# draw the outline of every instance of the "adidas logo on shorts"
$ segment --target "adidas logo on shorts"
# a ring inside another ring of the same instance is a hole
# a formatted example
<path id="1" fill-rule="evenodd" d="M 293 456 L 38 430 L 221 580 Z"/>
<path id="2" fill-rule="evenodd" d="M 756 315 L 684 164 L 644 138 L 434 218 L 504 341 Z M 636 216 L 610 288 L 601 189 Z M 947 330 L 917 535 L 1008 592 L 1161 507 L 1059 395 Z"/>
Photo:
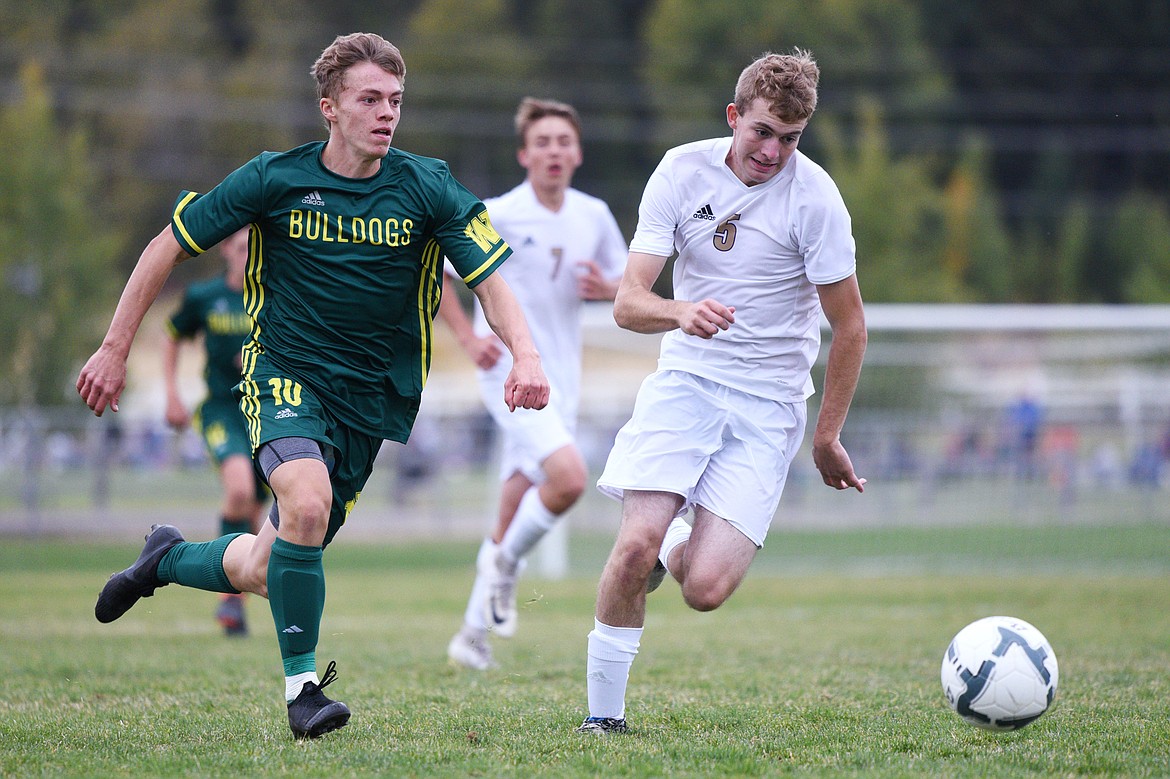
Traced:
<path id="1" fill-rule="evenodd" d="M 694 218 L 713 221 L 715 218 L 710 204 L 706 204 L 696 211 L 691 217 Z"/>
<path id="2" fill-rule="evenodd" d="M 274 419 L 278 420 L 282 419 L 293 418 L 298 417 L 298 414 L 290 408 L 286 408 L 274 415 Z"/>

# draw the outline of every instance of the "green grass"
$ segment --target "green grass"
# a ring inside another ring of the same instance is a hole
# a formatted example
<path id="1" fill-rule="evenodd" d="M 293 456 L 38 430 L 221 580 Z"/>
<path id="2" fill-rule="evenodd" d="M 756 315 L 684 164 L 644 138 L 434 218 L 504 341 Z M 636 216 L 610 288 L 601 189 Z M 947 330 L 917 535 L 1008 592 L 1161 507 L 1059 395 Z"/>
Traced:
<path id="1" fill-rule="evenodd" d="M 447 666 L 444 647 L 461 620 L 475 545 L 336 544 L 326 553 L 329 593 L 318 658 L 338 660 L 339 681 L 328 690 L 355 711 L 349 727 L 311 743 L 293 742 L 284 717 L 280 666 L 265 602 L 250 600 L 251 637 L 226 640 L 212 623 L 213 595 L 168 586 L 111 626 L 97 624 L 92 601 L 108 573 L 132 561 L 138 545 L 4 539 L 0 551 L 0 776 L 777 776 L 1165 776 L 1170 769 L 1170 529 L 1160 525 L 1113 528 L 975 528 L 955 530 L 872 530 L 832 533 L 774 533 L 744 585 L 726 606 L 708 615 L 687 611 L 670 582 L 652 597 L 642 647 L 631 676 L 627 713 L 634 730 L 626 737 L 585 738 L 572 731 L 585 713 L 584 654 L 597 574 L 610 538 L 574 539 L 572 577 L 558 583 L 523 579 L 521 629 L 515 640 L 495 642 L 500 669 L 483 675 Z M 995 735 L 967 726 L 945 705 L 938 677 L 942 653 L 955 631 L 976 618 L 996 612 L 1025 618 L 1046 633 L 1060 661 L 1061 683 L 1054 709 L 1022 732 Z"/>

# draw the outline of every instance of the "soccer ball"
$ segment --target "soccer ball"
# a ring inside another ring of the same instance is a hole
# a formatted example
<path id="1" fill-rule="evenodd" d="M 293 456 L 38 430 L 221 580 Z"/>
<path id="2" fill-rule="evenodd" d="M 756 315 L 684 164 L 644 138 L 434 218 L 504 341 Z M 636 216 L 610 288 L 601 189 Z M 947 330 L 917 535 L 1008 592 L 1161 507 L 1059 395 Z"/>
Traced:
<path id="1" fill-rule="evenodd" d="M 1038 718 L 1053 704 L 1058 682 L 1057 659 L 1048 641 L 1034 626 L 1022 620 L 1005 616 L 991 616 L 972 622 L 956 634 L 943 656 L 941 671 L 941 681 L 946 698 L 957 714 L 969 723 L 982 728 L 999 731 L 1020 729 Z"/>

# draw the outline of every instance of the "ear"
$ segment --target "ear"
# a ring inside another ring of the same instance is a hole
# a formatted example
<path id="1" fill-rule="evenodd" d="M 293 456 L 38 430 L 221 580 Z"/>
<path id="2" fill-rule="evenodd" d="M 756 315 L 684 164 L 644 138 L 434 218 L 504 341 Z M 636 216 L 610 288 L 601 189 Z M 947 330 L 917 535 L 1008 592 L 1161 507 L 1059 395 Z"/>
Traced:
<path id="1" fill-rule="evenodd" d="M 336 115 L 335 108 L 331 99 L 332 98 L 324 97 L 319 100 L 319 108 L 326 121 L 331 123 L 336 121 Z"/>
<path id="2" fill-rule="evenodd" d="M 519 165 L 526 170 L 528 169 L 528 155 L 526 147 L 521 147 L 517 149 L 516 157 Z"/>
<path id="3" fill-rule="evenodd" d="M 726 113 L 727 123 L 733 131 L 736 129 L 737 122 L 739 117 L 738 112 L 734 103 L 727 104 Z"/>

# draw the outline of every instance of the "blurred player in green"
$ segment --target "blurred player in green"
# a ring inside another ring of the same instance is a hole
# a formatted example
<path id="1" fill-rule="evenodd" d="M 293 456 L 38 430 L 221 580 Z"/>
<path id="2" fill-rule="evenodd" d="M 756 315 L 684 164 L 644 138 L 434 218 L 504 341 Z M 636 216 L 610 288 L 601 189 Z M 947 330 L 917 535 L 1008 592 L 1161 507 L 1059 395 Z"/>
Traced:
<path id="1" fill-rule="evenodd" d="M 251 320 L 243 306 L 243 288 L 248 255 L 248 232 L 246 228 L 234 233 L 217 246 L 226 263 L 225 273 L 209 280 L 192 284 L 186 289 L 179 308 L 167 322 L 168 339 L 163 344 L 163 371 L 166 390 L 165 420 L 175 430 L 184 430 L 193 422 L 203 439 L 209 455 L 218 468 L 223 492 L 220 521 L 221 535 L 259 532 L 268 491 L 253 466 L 250 444 L 244 418 L 232 391 L 241 378 L 241 348 L 252 327 Z M 178 368 L 181 342 L 195 339 L 201 332 L 206 356 L 204 377 L 208 393 L 193 416 L 179 395 Z M 243 594 L 224 593 L 215 616 L 229 637 L 247 634 Z"/>
<path id="2" fill-rule="evenodd" d="M 144 250 L 127 284 L 101 346 L 81 370 L 76 386 L 87 406 L 99 416 L 108 407 L 115 411 L 125 383 L 127 357 L 136 331 L 174 266 L 251 224 L 243 303 L 255 325 L 243 349 L 243 378 L 234 390 L 247 421 L 254 459 L 274 494 L 274 506 L 258 534 L 233 534 L 205 543 L 188 543 L 172 525 L 154 525 L 135 564 L 109 578 L 94 608 L 100 622 L 115 621 L 138 601 L 170 583 L 219 592 L 252 592 L 269 598 L 284 670 L 288 721 L 295 738 L 314 738 L 348 724 L 350 708 L 321 692 L 337 678 L 333 661 L 319 678 L 315 656 L 326 596 L 322 553 L 353 510 L 384 439 L 405 443 L 413 426 L 430 366 L 433 321 L 441 296 L 444 255 L 483 305 L 488 321 L 514 360 L 500 400 L 510 408 L 544 408 L 551 392 L 518 302 L 497 270 L 512 251 L 491 225 L 485 205 L 454 179 L 445 162 L 406 153 L 390 147 L 401 113 L 405 67 L 398 49 L 375 34 L 357 33 L 334 39 L 311 68 L 329 138 L 281 153 L 263 153 L 233 172 L 208 193 L 181 192 L 169 224 Z"/>

